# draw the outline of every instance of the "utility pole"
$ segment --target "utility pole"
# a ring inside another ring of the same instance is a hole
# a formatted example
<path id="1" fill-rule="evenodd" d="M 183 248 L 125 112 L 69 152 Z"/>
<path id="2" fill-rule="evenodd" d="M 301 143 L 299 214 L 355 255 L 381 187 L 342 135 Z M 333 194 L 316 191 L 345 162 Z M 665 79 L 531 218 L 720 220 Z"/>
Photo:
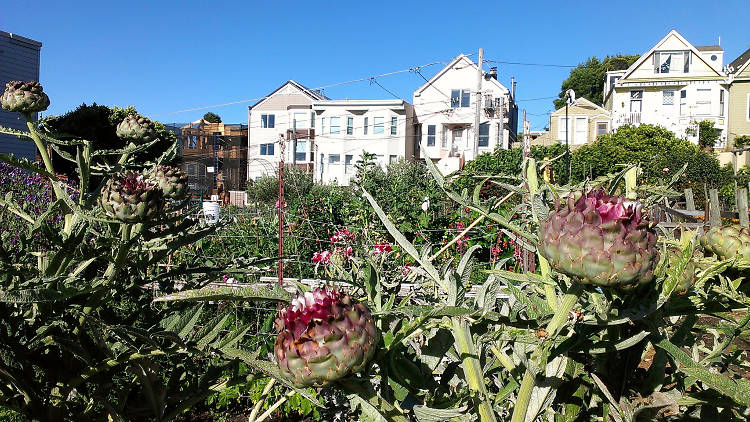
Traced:
<path id="1" fill-rule="evenodd" d="M 282 133 L 279 140 L 280 144 L 280 155 L 278 185 L 278 200 L 277 204 L 278 214 L 278 220 L 279 224 L 278 229 L 278 284 L 283 287 L 283 254 L 284 240 L 283 236 L 284 224 L 284 191 L 285 141 Z"/>
<path id="2" fill-rule="evenodd" d="M 473 160 L 478 156 L 479 132 L 482 95 L 483 65 L 483 48 L 480 48 L 478 54 L 478 72 L 477 79 L 476 102 L 476 106 L 474 130 L 473 155 Z"/>

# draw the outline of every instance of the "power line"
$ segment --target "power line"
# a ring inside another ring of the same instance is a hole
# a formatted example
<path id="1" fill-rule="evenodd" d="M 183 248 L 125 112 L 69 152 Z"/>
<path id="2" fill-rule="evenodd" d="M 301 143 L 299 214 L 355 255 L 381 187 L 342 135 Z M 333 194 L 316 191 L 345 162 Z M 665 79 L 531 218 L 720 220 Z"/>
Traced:
<path id="1" fill-rule="evenodd" d="M 511 65 L 530 66 L 546 67 L 569 68 L 575 68 L 580 65 L 573 65 L 551 64 L 535 63 L 513 62 L 508 61 L 490 60 L 486 59 L 482 62 L 491 63 L 495 63 Z M 579 66 L 587 67 L 583 65 Z"/>

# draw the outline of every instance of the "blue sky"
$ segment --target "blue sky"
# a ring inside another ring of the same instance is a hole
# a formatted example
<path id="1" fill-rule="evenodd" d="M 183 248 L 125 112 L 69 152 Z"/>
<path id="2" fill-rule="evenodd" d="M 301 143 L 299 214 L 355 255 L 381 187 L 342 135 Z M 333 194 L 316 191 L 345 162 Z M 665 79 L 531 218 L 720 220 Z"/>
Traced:
<path id="1" fill-rule="evenodd" d="M 141 112 L 163 122 L 184 122 L 198 119 L 207 111 L 217 112 L 225 122 L 246 123 L 246 109 L 253 101 L 183 113 L 177 111 L 262 97 L 290 78 L 312 88 L 448 60 L 461 53 L 475 53 L 482 46 L 488 60 L 573 66 L 592 56 L 602 57 L 608 54 L 642 54 L 673 28 L 695 45 L 716 44 L 720 35 L 727 64 L 750 46 L 750 0 L 723 1 L 719 7 L 708 1 L 593 1 L 449 2 L 387 1 L 362 3 L 348 1 L 290 2 L 106 1 L 35 1 L 5 0 L 0 6 L 0 29 L 43 42 L 40 79 L 53 102 L 48 113 L 61 114 L 84 102 L 137 107 Z M 511 75 L 516 77 L 519 108 L 527 110 L 533 131 L 547 126 L 549 110 L 571 68 L 499 64 L 499 80 L 509 87 Z M 393 98 L 385 90 L 366 81 L 325 89 L 326 96 L 336 99 Z M 413 91 L 424 82 L 419 75 L 409 72 L 377 79 L 386 89 L 411 102 Z M 427 79 L 440 69 L 438 65 L 422 69 Z"/>

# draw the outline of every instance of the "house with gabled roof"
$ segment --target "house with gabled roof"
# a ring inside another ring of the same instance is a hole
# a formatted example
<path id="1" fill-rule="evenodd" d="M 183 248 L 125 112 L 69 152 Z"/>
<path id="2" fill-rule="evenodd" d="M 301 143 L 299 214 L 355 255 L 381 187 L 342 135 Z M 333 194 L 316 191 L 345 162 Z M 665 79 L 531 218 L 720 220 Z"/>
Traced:
<path id="1" fill-rule="evenodd" d="M 312 108 L 313 102 L 328 100 L 321 92 L 307 88 L 293 80 L 289 80 L 253 105 L 248 107 L 248 163 L 247 176 L 249 180 L 254 180 L 262 176 L 274 174 L 281 159 L 281 145 L 284 144 L 284 162 L 295 165 L 308 171 L 312 171 L 314 160 L 315 122 L 315 113 Z"/>
<path id="2" fill-rule="evenodd" d="M 573 148 L 593 142 L 601 135 L 611 132 L 611 116 L 609 111 L 583 97 L 575 99 L 567 108 L 563 107 L 550 114 L 549 135 L 558 142 L 563 144 L 567 141 L 571 148 Z M 568 121 L 566 126 L 566 117 Z"/>
<path id="3" fill-rule="evenodd" d="M 415 140 L 415 149 L 418 153 L 417 158 L 438 160 L 439 166 L 445 173 L 457 170 L 467 161 L 472 160 L 479 154 L 493 151 L 496 147 L 507 148 L 516 138 L 518 108 L 515 103 L 513 92 L 498 81 L 496 68 L 491 68 L 489 72 L 482 71 L 481 91 L 477 92 L 479 68 L 467 55 L 460 54 L 414 92 L 413 97 L 414 112 L 418 122 Z M 480 120 L 479 127 L 475 127 L 477 101 L 480 105 Z M 478 143 L 474 134 L 479 131 Z"/>
<path id="4" fill-rule="evenodd" d="M 737 137 L 745 135 L 750 136 L 750 48 L 726 66 L 726 71 L 729 76 L 729 107 L 728 116 L 729 120 L 728 135 L 728 142 L 731 147 Z"/>
<path id="5" fill-rule="evenodd" d="M 727 107 L 727 76 L 723 69 L 723 49 L 719 45 L 703 46 L 694 46 L 675 30 L 671 31 L 625 71 L 608 72 L 604 87 L 605 107 L 611 112 L 614 129 L 623 125 L 653 124 L 663 126 L 678 136 L 687 138 L 697 143 L 697 122 L 710 119 L 721 132 L 717 147 L 726 144 L 728 130 Z"/>

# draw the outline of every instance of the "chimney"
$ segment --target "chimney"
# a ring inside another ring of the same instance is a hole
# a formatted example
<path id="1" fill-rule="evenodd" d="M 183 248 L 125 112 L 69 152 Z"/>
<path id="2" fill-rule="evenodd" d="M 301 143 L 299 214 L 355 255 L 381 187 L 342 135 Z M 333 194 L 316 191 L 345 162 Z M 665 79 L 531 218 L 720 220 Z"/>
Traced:
<path id="1" fill-rule="evenodd" d="M 491 77 L 496 80 L 497 80 L 497 67 L 491 67 L 489 73 L 490 77 Z"/>

